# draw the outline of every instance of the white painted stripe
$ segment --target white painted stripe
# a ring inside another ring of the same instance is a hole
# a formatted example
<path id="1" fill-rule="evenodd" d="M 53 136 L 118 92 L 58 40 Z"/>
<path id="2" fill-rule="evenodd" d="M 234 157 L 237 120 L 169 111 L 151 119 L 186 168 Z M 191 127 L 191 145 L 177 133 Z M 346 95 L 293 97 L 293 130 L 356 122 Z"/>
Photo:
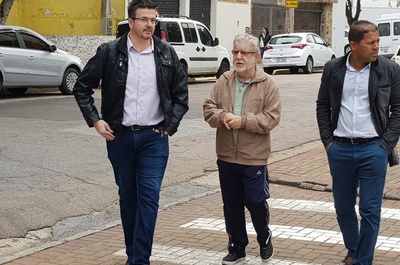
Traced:
<path id="1" fill-rule="evenodd" d="M 340 232 L 328 230 L 317 229 L 293 226 L 271 225 L 269 226 L 273 233 L 273 237 L 305 241 L 335 244 L 343 244 L 342 236 Z M 221 219 L 203 218 L 198 218 L 198 219 L 180 226 L 184 228 L 198 229 L 218 231 L 224 232 L 226 227 L 221 227 L 225 220 Z M 378 250 L 400 252 L 400 238 L 394 237 L 390 237 L 378 236 L 376 247 Z M 247 234 L 256 235 L 256 233 L 251 222 L 246 224 Z"/>
<path id="2" fill-rule="evenodd" d="M 335 213 L 334 203 L 330 202 L 322 201 L 300 200 L 282 199 L 274 199 L 272 198 L 267 200 L 271 208 L 287 210 L 304 211 L 322 212 L 331 213 Z M 400 209 L 388 208 L 382 208 L 381 214 L 381 218 L 387 219 L 391 219 L 400 220 Z M 358 207 L 356 206 L 357 215 L 358 213 Z"/>
<path id="3" fill-rule="evenodd" d="M 173 247 L 157 244 L 153 244 L 152 255 L 150 259 L 152 261 L 168 262 L 174 264 L 181 264 L 190 265 L 194 264 L 199 265 L 217 265 L 221 264 L 221 260 L 227 253 L 212 251 L 179 247 Z M 259 257 L 246 255 L 246 260 L 243 264 L 268 264 L 291 265 L 319 265 L 314 263 L 306 263 L 287 260 L 275 259 L 274 258 L 268 261 L 268 263 L 262 263 Z M 114 255 L 125 256 L 125 248 L 119 251 L 114 253 Z"/>

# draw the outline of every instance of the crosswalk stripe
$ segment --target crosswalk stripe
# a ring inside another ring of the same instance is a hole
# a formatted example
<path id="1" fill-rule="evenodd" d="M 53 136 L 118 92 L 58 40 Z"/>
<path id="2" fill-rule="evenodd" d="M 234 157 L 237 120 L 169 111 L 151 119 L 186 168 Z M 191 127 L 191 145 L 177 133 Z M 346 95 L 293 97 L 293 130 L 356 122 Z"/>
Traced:
<path id="1" fill-rule="evenodd" d="M 151 261 L 169 262 L 173 264 L 179 264 L 190 265 L 194 264 L 199 265 L 212 265 L 221 264 L 221 260 L 226 254 L 226 253 L 214 251 L 210 251 L 197 249 L 178 247 L 172 247 L 158 244 L 154 244 L 152 251 Z M 246 255 L 246 260 L 243 264 L 262 264 L 297 265 L 320 265 L 313 263 L 305 263 L 287 260 L 275 259 L 274 258 L 268 261 L 268 263 L 262 263 L 259 257 Z M 119 251 L 114 253 L 114 255 L 121 256 L 125 256 L 125 248 Z"/>
<path id="2" fill-rule="evenodd" d="M 316 229 L 303 227 L 293 226 L 273 225 L 269 225 L 273 233 L 273 237 L 305 241 L 335 244 L 343 244 L 342 236 L 340 232 L 329 230 Z M 217 231 L 225 231 L 224 219 L 203 218 L 199 218 L 190 222 L 180 226 L 180 227 L 184 228 L 199 229 Z M 400 238 L 396 237 L 392 237 L 378 236 L 376 247 L 378 250 L 400 252 Z M 251 222 L 246 224 L 247 233 L 251 235 L 256 235 L 256 233 Z"/>
<path id="3" fill-rule="evenodd" d="M 330 202 L 322 201 L 302 200 L 282 199 L 276 199 L 272 198 L 267 200 L 271 208 L 278 209 L 286 210 L 307 211 L 320 212 L 331 213 L 335 213 L 334 203 Z M 388 219 L 400 220 L 400 209 L 388 208 L 382 208 L 381 214 L 381 218 Z M 355 208 L 358 214 L 358 207 Z"/>
<path id="4" fill-rule="evenodd" d="M 151 259 L 153 261 L 169 262 L 175 264 L 187 264 L 212 265 L 221 264 L 221 259 L 227 254 L 223 252 L 209 251 L 205 250 L 155 244 L 153 248 Z M 332 244 L 343 244 L 342 236 L 339 231 L 325 230 L 296 226 L 274 225 L 269 225 L 274 237 L 287 239 Z M 326 201 L 296 200 L 290 199 L 278 199 L 272 198 L 267 201 L 272 209 L 329 213 L 335 214 L 334 203 Z M 206 218 L 199 218 L 180 226 L 181 228 L 199 229 L 222 232 L 225 233 L 225 221 L 222 219 Z M 376 249 L 386 251 L 400 252 L 400 238 L 394 237 L 378 236 Z M 386 208 L 382 208 L 382 213 L 381 215 L 383 219 L 389 219 L 400 220 L 400 209 Z M 319 265 L 312 263 L 304 263 L 290 260 L 272 259 L 267 264 L 292 265 Z M 262 264 L 259 256 L 247 256 L 246 260 L 243 264 Z M 247 233 L 250 235 L 257 235 L 251 222 L 250 222 L 246 224 Z M 125 256 L 125 250 L 123 249 L 113 254 L 121 256 Z M 357 206 L 356 210 L 358 214 Z"/>

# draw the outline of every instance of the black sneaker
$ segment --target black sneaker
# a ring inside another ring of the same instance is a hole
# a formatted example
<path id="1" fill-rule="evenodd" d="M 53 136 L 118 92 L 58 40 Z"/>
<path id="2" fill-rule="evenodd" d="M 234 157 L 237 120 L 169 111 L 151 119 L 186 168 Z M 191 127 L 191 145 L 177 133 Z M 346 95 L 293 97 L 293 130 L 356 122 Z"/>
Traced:
<path id="1" fill-rule="evenodd" d="M 246 254 L 244 253 L 238 253 L 238 252 L 234 250 L 232 251 L 222 259 L 222 264 L 228 265 L 233 264 L 237 264 L 243 261 L 245 261 Z"/>
<path id="2" fill-rule="evenodd" d="M 266 261 L 270 260 L 273 256 L 274 251 L 271 239 L 270 239 L 267 245 L 268 246 L 262 247 L 260 249 L 260 256 L 262 261 Z"/>

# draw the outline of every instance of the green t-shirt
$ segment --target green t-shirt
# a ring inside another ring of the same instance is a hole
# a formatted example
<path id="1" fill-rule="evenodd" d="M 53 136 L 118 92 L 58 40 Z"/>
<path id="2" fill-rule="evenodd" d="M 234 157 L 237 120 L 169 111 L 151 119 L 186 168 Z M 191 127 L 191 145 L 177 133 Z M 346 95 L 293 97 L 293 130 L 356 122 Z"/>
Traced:
<path id="1" fill-rule="evenodd" d="M 234 115 L 240 115 L 242 114 L 242 110 L 243 100 L 244 94 L 246 90 L 250 83 L 250 80 L 242 82 L 237 77 L 236 79 L 235 95 L 234 110 Z M 234 144 L 236 147 L 238 136 L 239 130 L 234 130 L 233 133 L 234 140 Z"/>

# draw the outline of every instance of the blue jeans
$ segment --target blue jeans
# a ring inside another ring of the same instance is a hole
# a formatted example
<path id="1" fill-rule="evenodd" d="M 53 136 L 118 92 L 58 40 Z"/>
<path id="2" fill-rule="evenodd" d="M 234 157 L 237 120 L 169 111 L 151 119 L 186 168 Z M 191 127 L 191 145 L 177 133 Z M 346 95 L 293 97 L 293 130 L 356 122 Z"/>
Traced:
<path id="1" fill-rule="evenodd" d="M 373 264 L 374 251 L 379 231 L 382 200 L 387 169 L 388 161 L 388 154 L 380 145 L 379 140 L 363 144 L 356 145 L 333 142 L 327 152 L 329 164 L 333 182 L 332 188 L 337 218 L 338 223 L 343 236 L 344 243 L 348 251 L 348 255 L 354 258 L 356 265 L 369 265 Z M 359 211 L 361 218 L 360 228 L 355 209 L 357 194 L 357 188 L 359 188 Z"/>
<path id="2" fill-rule="evenodd" d="M 159 195 L 164 174 L 167 164 L 169 153 L 168 137 L 162 137 L 151 129 L 146 130 L 134 131 L 127 130 L 120 133 L 115 133 L 115 140 L 107 142 L 108 156 L 113 168 L 119 196 L 121 218 L 124 234 L 126 248 L 129 264 L 149 264 L 159 204 Z"/>
<path id="3" fill-rule="evenodd" d="M 219 175 L 223 204 L 224 215 L 225 217 L 226 231 L 229 237 L 228 248 L 229 251 L 235 250 L 239 252 L 244 252 L 245 248 L 248 244 L 248 238 L 246 228 L 245 211 L 245 207 L 249 210 L 254 228 L 257 234 L 257 241 L 261 247 L 266 246 L 271 236 L 271 232 L 268 227 L 269 223 L 269 207 L 266 200 L 269 198 L 269 184 L 268 171 L 266 165 L 256 166 L 249 166 L 230 163 L 219 160 L 217 162 L 219 171 Z"/>

